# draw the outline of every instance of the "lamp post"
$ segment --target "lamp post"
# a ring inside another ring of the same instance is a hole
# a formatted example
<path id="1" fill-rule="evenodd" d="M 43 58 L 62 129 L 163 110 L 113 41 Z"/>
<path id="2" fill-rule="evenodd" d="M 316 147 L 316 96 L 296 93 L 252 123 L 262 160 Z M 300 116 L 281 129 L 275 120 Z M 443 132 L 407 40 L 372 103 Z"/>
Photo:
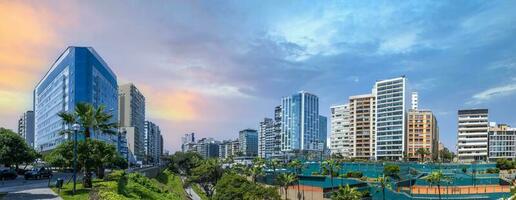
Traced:
<path id="1" fill-rule="evenodd" d="M 76 187 L 77 169 L 77 133 L 80 128 L 80 125 L 78 124 L 74 124 L 73 123 L 72 128 L 74 132 L 74 152 L 73 169 L 73 194 L 77 193 L 76 192 Z"/>

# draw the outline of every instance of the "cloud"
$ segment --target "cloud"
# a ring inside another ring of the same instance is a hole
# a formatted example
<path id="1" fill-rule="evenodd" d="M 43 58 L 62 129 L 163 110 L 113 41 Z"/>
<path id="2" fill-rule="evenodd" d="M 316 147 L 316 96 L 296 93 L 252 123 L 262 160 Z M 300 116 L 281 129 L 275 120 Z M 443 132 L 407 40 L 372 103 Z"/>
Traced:
<path id="1" fill-rule="evenodd" d="M 491 88 L 475 94 L 473 95 L 471 100 L 466 103 L 470 104 L 474 105 L 483 103 L 497 98 L 511 95 L 516 93 L 516 82 L 514 82 L 508 84 Z"/>
<path id="2" fill-rule="evenodd" d="M 383 54 L 389 54 L 406 53 L 410 52 L 412 50 L 413 46 L 417 44 L 418 36 L 417 37 L 417 32 L 406 32 L 399 35 L 393 36 L 395 37 L 388 38 L 381 43 L 378 50 L 378 53 Z"/>

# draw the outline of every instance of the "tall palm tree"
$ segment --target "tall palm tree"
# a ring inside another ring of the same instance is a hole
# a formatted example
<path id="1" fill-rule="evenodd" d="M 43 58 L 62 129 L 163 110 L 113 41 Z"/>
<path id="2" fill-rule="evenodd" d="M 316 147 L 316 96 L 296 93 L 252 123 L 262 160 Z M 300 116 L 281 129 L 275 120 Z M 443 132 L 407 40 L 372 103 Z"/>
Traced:
<path id="1" fill-rule="evenodd" d="M 334 186 L 333 181 L 333 177 L 334 179 L 336 172 L 337 174 L 340 169 L 340 161 L 333 159 L 329 159 L 331 160 L 327 160 L 322 163 L 324 171 L 325 170 L 329 175 L 331 180 L 332 190 Z M 337 175 L 338 177 L 338 174 Z"/>
<path id="2" fill-rule="evenodd" d="M 382 190 L 382 199 L 385 200 L 385 189 L 389 189 L 391 188 L 390 181 L 389 177 L 384 175 L 381 176 L 377 178 L 377 182 L 382 189 L 381 192 Z"/>
<path id="3" fill-rule="evenodd" d="M 420 156 L 420 162 L 424 162 L 425 158 L 425 156 L 430 155 L 430 153 L 428 149 L 424 148 L 421 148 L 417 149 L 415 153 Z"/>
<path id="4" fill-rule="evenodd" d="M 58 113 L 58 116 L 62 119 L 64 123 L 70 127 L 74 124 L 78 123 L 81 127 L 80 133 L 84 134 L 86 142 L 90 140 L 92 132 L 95 133 L 102 133 L 115 135 L 117 133 L 116 128 L 119 126 L 112 120 L 113 116 L 105 111 L 105 107 L 102 105 L 95 108 L 92 104 L 82 103 L 77 103 L 75 108 L 73 112 L 65 112 L 63 111 Z M 84 162 L 84 171 L 83 186 L 90 189 L 92 185 L 91 180 L 91 175 L 90 170 L 87 164 L 88 163 L 87 158 Z M 61 132 L 63 134 L 70 134 L 72 130 L 67 129 Z"/>
<path id="5" fill-rule="evenodd" d="M 288 200 L 288 187 L 293 184 L 293 183 L 297 181 L 295 174 L 291 173 L 283 173 L 278 176 L 278 180 L 277 180 L 280 187 L 284 189 L 285 193 L 285 200 Z"/>
<path id="6" fill-rule="evenodd" d="M 431 184 L 429 185 L 436 185 L 438 189 L 438 193 L 439 199 L 441 199 L 441 195 L 440 188 L 442 182 L 448 180 L 449 178 L 443 174 L 441 170 L 437 170 L 439 171 L 434 171 L 430 173 L 430 174 L 423 178 L 425 180 Z"/>
<path id="7" fill-rule="evenodd" d="M 362 195 L 361 192 L 357 191 L 356 188 L 352 188 L 348 185 L 347 185 L 344 187 L 340 186 L 338 190 L 338 191 L 332 193 L 331 199 L 334 200 L 360 200 Z"/>
<path id="8" fill-rule="evenodd" d="M 291 168 L 294 169 L 298 182 L 297 180 L 297 187 L 298 199 L 301 199 L 300 188 L 300 176 L 302 172 L 302 170 L 304 166 L 302 162 L 299 160 L 297 159 L 292 161 L 287 165 Z"/>
<path id="9" fill-rule="evenodd" d="M 279 161 L 276 159 L 272 159 L 268 161 L 267 164 L 268 166 L 267 167 L 272 169 L 273 170 L 272 174 L 273 176 L 272 175 L 273 179 L 273 183 L 275 182 L 274 180 L 276 177 L 276 169 L 277 169 L 279 165 Z"/>
<path id="10" fill-rule="evenodd" d="M 248 170 L 248 172 L 252 179 L 253 183 L 256 183 L 257 179 L 259 176 L 263 176 L 264 175 L 263 166 L 257 165 L 253 166 L 251 166 Z"/>

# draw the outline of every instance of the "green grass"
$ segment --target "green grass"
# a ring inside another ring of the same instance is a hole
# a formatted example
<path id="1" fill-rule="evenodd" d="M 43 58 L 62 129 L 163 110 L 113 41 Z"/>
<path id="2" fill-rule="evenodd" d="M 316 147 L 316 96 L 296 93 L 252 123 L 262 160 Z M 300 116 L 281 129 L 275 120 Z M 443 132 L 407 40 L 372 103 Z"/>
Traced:
<path id="1" fill-rule="evenodd" d="M 73 183 L 64 184 L 60 192 L 59 193 L 57 188 L 53 188 L 51 189 L 60 195 L 64 200 L 86 200 L 90 198 L 90 193 L 96 195 L 101 199 L 117 200 L 136 199 L 146 199 L 169 200 L 180 200 L 187 199 L 186 194 L 183 188 L 180 178 L 172 173 L 166 172 L 156 179 L 150 179 L 139 174 L 128 174 L 111 181 L 95 180 L 93 182 L 94 189 L 87 189 L 83 188 L 81 183 L 77 183 L 77 191 L 75 195 L 72 195 L 72 191 Z"/>
<path id="2" fill-rule="evenodd" d="M 209 199 L 203 189 L 201 189 L 201 187 L 197 184 L 192 184 L 191 186 L 193 190 L 197 193 L 202 200 L 209 200 Z"/>

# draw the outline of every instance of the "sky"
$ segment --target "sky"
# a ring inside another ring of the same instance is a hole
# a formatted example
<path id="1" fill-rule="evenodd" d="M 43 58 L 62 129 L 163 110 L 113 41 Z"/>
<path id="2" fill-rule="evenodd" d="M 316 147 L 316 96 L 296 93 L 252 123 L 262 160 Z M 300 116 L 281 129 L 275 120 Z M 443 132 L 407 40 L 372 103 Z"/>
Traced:
<path id="1" fill-rule="evenodd" d="M 457 109 L 476 108 L 489 108 L 489 121 L 516 125 L 516 1 L 195 1 L 0 1 L 0 127 L 16 129 L 19 115 L 32 108 L 32 89 L 67 46 L 92 46 L 117 75 L 119 84 L 133 82 L 146 97 L 146 118 L 160 125 L 165 142 L 165 149 L 172 151 L 180 149 L 180 136 L 193 131 L 199 137 L 213 137 L 217 139 L 236 138 L 239 130 L 257 127 L 260 120 L 273 116 L 274 106 L 279 105 L 282 97 L 304 90 L 319 95 L 321 115 L 329 116 L 329 106 L 346 103 L 349 96 L 370 93 L 375 81 L 406 75 L 410 91 L 419 91 L 420 108 L 432 109 L 439 123 L 441 141 L 449 148 L 456 149 Z"/>

